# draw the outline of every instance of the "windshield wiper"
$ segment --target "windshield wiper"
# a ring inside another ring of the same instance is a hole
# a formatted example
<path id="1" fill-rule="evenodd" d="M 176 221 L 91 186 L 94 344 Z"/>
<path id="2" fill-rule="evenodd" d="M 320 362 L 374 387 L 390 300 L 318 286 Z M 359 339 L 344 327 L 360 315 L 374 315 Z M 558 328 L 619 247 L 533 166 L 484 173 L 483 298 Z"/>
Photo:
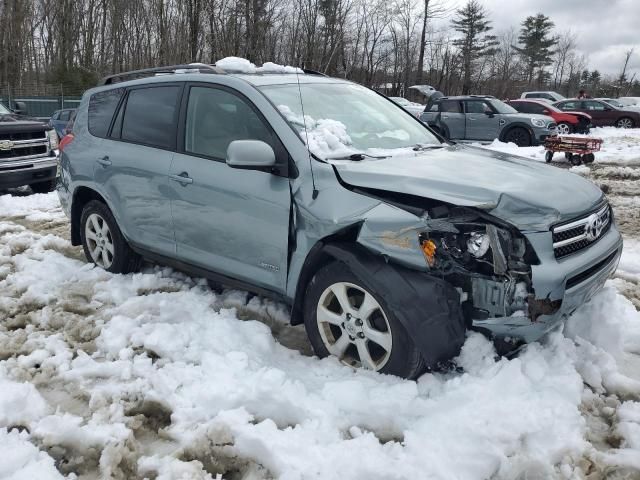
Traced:
<path id="1" fill-rule="evenodd" d="M 443 145 L 437 144 L 423 144 L 419 143 L 414 145 L 411 148 L 415 151 L 419 151 L 431 149 L 436 149 L 443 148 Z"/>
<path id="2" fill-rule="evenodd" d="M 349 155 L 334 157 L 326 157 L 327 160 L 347 160 L 360 161 L 366 158 L 381 159 L 390 157 L 387 155 L 379 156 L 367 154 L 360 152 L 358 153 L 354 153 Z"/>

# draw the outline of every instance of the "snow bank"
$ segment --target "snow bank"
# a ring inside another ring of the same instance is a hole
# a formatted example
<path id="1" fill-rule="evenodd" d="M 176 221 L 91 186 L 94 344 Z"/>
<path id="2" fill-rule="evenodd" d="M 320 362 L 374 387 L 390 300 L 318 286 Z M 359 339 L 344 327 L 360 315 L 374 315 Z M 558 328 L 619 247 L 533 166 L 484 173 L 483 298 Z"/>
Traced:
<path id="1" fill-rule="evenodd" d="M 246 59 L 238 57 L 226 57 L 215 62 L 215 65 L 223 69 L 231 72 L 252 74 L 255 73 L 279 73 L 283 74 L 298 73 L 304 73 L 302 69 L 290 66 L 285 66 L 269 62 L 264 63 L 261 67 L 256 67 L 256 65 Z"/>
<path id="2" fill-rule="evenodd" d="M 10 480 L 29 480 L 33 479 L 42 480 L 61 480 L 64 478 L 56 469 L 54 465 L 54 460 L 45 453 L 38 450 L 34 445 L 29 442 L 29 435 L 25 432 L 19 432 L 15 430 L 7 432 L 5 428 L 0 428 L 0 478 Z"/>
<path id="3" fill-rule="evenodd" d="M 632 129 L 620 129 L 613 127 L 599 127 L 591 129 L 590 135 L 575 135 L 578 136 L 599 138 L 603 139 L 603 143 L 601 151 L 595 153 L 595 163 L 608 164 L 617 164 L 640 165 L 640 128 Z M 515 144 L 502 142 L 496 139 L 491 144 L 484 144 L 474 143 L 475 146 L 526 157 L 540 161 L 545 161 L 545 152 L 544 147 L 540 146 L 534 147 L 519 147 Z M 554 161 L 561 161 L 565 158 L 563 153 L 556 153 L 554 156 Z"/>
<path id="4" fill-rule="evenodd" d="M 53 464 L 27 442 L 46 447 L 62 447 L 76 461 L 91 459 L 102 477 L 114 474 L 123 462 L 143 475 L 165 478 L 214 478 L 229 471 L 254 472 L 253 478 L 348 478 L 431 479 L 532 478 L 580 478 L 583 458 L 606 465 L 629 465 L 640 456 L 637 431 L 638 370 L 626 369 L 640 348 L 640 315 L 616 289 L 614 281 L 572 317 L 564 334 L 556 331 L 544 343 L 529 345 L 516 359 L 497 359 L 492 344 L 476 332 L 469 335 L 458 361 L 465 373 L 425 374 L 416 382 L 352 369 L 331 358 L 321 360 L 301 353 L 306 345 L 288 349 L 282 343 L 296 334 L 305 337 L 301 327 L 285 327 L 285 308 L 253 300 L 238 292 L 216 294 L 203 282 L 158 266 L 132 275 L 112 275 L 67 256 L 68 241 L 49 235 L 41 235 L 10 221 L 30 210 L 40 218 L 55 217 L 59 211 L 52 194 L 43 198 L 0 199 L 0 205 L 7 206 L 0 219 L 0 264 L 9 266 L 0 277 L 0 313 L 12 322 L 28 314 L 26 326 L 10 331 L 0 322 L 0 368 L 11 391 L 32 405 L 6 422 L 25 422 L 32 435 L 0 432 L 0 449 L 11 442 L 26 450 L 29 469 Z M 596 456 L 591 441 L 608 433 L 590 431 L 584 413 L 597 398 L 621 395 L 627 400 L 613 411 L 621 446 Z M 40 402 L 32 383 L 47 378 L 49 406 Z M 620 264 L 622 269 L 634 269 L 637 251 L 634 246 Z M 135 446 L 148 437 L 156 438 L 150 446 Z M 315 128 L 331 128 L 316 121 Z"/>

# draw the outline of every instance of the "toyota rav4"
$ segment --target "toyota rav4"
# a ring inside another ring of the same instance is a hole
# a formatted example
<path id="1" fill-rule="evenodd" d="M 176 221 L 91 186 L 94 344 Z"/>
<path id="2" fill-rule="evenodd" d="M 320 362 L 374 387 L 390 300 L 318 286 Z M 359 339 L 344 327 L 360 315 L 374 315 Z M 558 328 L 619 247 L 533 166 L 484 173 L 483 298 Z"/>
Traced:
<path id="1" fill-rule="evenodd" d="M 593 296 L 617 266 L 622 246 L 609 204 L 598 186 L 570 172 L 530 160 L 442 141 L 417 119 L 380 94 L 348 81 L 269 64 L 257 69 L 220 61 L 217 66 L 183 65 L 119 74 L 105 79 L 102 86 L 84 93 L 71 134 L 63 140 L 58 191 L 64 209 L 70 218 L 72 244 L 83 246 L 87 260 L 115 274 L 136 271 L 144 258 L 231 286 L 278 298 L 291 306 L 291 323 L 304 324 L 312 345 L 319 357 L 331 355 L 352 366 L 413 378 L 428 368 L 436 368 L 458 354 L 467 332 L 474 329 L 492 337 L 504 352 L 540 338 Z"/>

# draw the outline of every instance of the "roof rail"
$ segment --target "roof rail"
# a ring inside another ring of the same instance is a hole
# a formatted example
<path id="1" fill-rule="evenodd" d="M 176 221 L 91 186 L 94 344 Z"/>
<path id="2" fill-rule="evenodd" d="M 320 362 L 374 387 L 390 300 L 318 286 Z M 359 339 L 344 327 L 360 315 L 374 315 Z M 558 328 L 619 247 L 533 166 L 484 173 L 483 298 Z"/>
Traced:
<path id="1" fill-rule="evenodd" d="M 151 76 L 158 74 L 174 74 L 181 70 L 197 71 L 201 73 L 220 74 L 225 72 L 221 69 L 214 66 L 200 63 L 196 63 L 194 64 L 183 64 L 168 66 L 156 67 L 130 71 L 123 72 L 106 76 L 99 81 L 98 86 L 109 85 L 129 80 Z"/>
<path id="2" fill-rule="evenodd" d="M 302 69 L 303 73 L 311 75 L 327 76 L 329 76 L 324 73 L 314 70 L 304 68 Z"/>

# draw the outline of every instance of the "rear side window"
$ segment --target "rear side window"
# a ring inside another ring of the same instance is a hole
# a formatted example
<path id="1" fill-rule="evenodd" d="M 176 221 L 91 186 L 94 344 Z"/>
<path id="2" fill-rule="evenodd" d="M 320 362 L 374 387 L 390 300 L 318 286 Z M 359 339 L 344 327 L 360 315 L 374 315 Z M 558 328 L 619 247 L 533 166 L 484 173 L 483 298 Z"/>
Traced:
<path id="1" fill-rule="evenodd" d="M 530 104 L 525 102 L 512 102 L 514 103 L 509 103 L 509 105 L 516 109 L 518 112 L 525 113 L 531 113 L 530 110 Z"/>
<path id="2" fill-rule="evenodd" d="M 565 102 L 559 105 L 559 108 L 564 111 L 568 111 L 577 110 L 580 108 L 579 102 L 575 101 L 568 101 L 570 102 Z"/>
<path id="3" fill-rule="evenodd" d="M 525 95 L 525 98 L 540 98 L 540 95 L 536 93 L 529 93 Z"/>
<path id="4" fill-rule="evenodd" d="M 133 90 L 129 92 L 122 122 L 122 128 L 121 139 L 154 147 L 169 149 L 174 148 L 176 135 L 176 120 L 180 95 L 182 87 L 178 86 L 160 86 L 158 87 L 147 87 Z"/>
<path id="5" fill-rule="evenodd" d="M 461 104 L 459 101 L 449 100 L 443 100 L 441 103 L 441 112 L 456 113 L 462 113 Z"/>
<path id="6" fill-rule="evenodd" d="M 95 136 L 104 138 L 106 137 L 114 114 L 125 89 L 119 88 L 97 93 L 91 96 L 88 109 L 88 128 L 90 133 Z"/>

